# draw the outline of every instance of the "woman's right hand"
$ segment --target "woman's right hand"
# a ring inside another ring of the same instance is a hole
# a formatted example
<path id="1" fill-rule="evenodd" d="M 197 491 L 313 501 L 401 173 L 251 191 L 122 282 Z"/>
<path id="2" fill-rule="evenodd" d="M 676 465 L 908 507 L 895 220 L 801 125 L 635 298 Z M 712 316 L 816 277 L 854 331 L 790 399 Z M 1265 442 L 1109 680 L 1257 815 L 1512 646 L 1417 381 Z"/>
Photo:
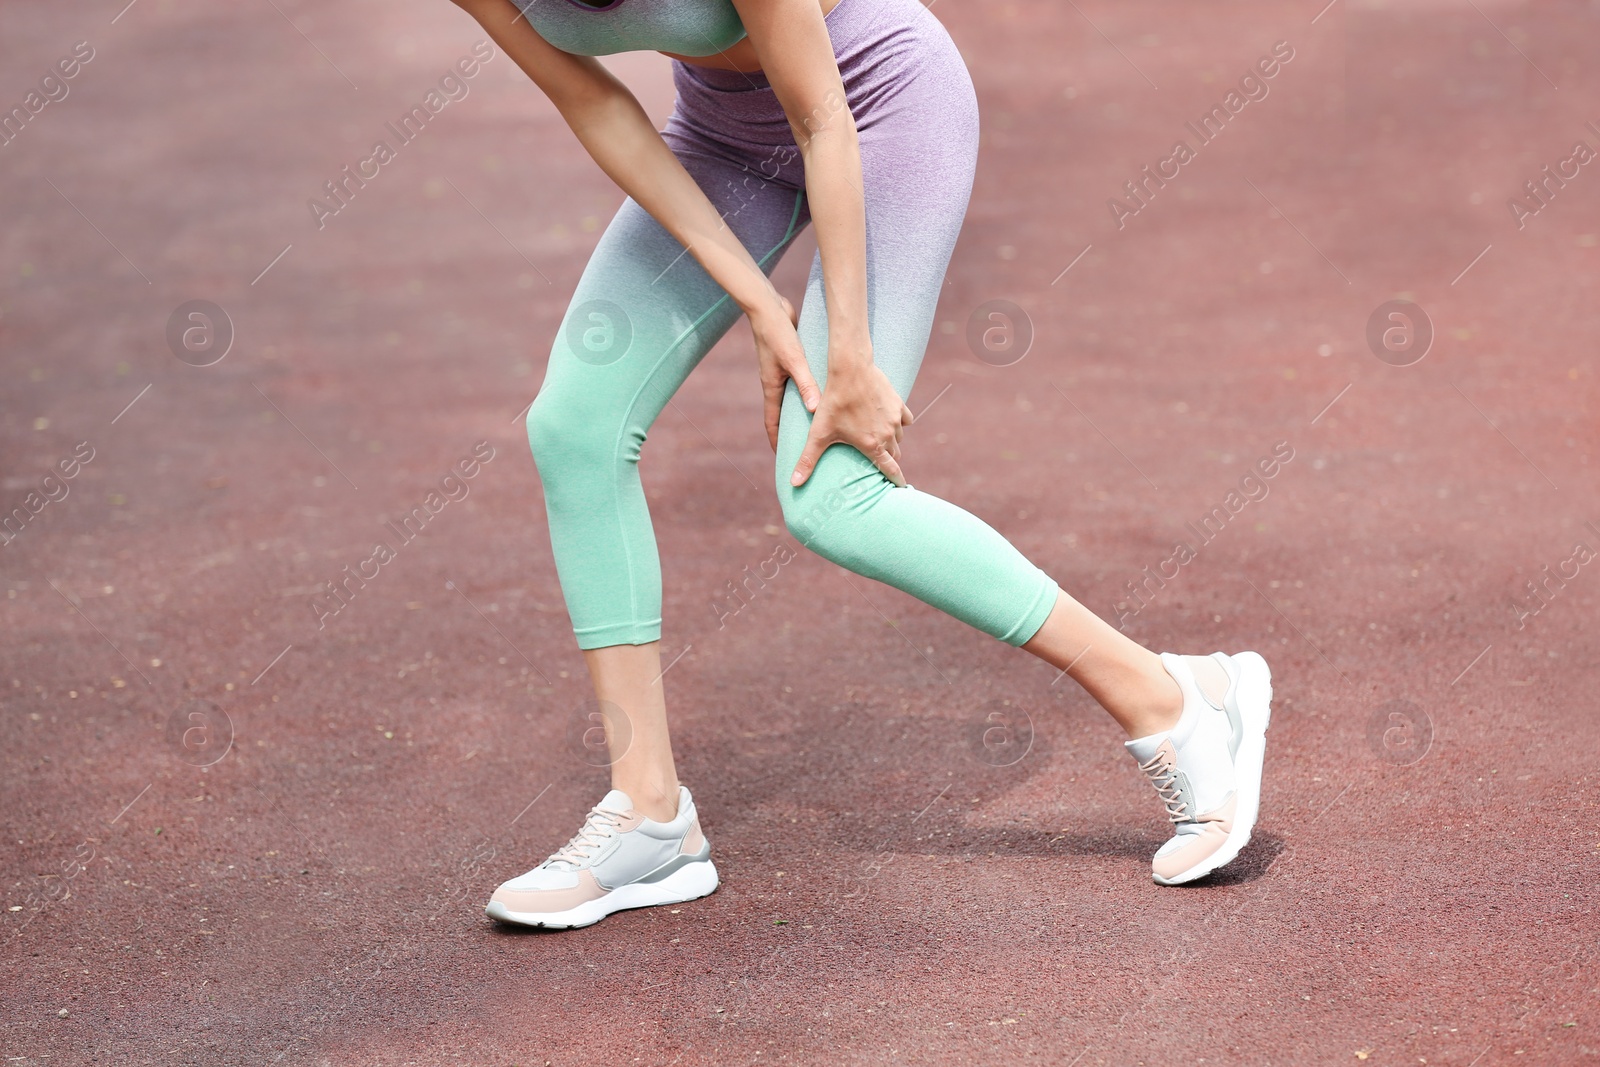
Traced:
<path id="1" fill-rule="evenodd" d="M 822 393 L 812 376 L 797 334 L 798 313 L 790 301 L 773 292 L 776 302 L 748 312 L 756 344 L 764 403 L 764 420 L 771 447 L 777 449 L 779 419 L 786 381 L 793 378 L 807 411 L 815 413 Z"/>

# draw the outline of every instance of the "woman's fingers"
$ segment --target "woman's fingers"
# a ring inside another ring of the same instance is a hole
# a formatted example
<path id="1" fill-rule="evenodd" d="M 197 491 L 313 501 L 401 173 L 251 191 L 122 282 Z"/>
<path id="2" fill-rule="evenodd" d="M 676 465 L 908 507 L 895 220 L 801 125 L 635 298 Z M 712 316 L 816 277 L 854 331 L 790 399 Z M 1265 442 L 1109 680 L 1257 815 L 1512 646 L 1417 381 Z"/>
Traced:
<path id="1" fill-rule="evenodd" d="M 786 369 L 795 383 L 804 404 L 808 412 L 815 413 L 820 402 L 821 392 L 812 375 L 802 353 Z"/>
<path id="2" fill-rule="evenodd" d="M 791 475 L 791 486 L 798 487 L 806 483 L 828 447 L 836 443 L 849 444 L 868 458 L 890 482 L 899 487 L 907 485 L 900 463 L 903 433 L 913 416 L 908 406 L 894 396 L 890 407 L 889 384 L 879 371 L 877 375 L 883 388 L 873 397 L 871 380 L 840 378 L 841 393 L 829 393 L 826 405 L 819 390 L 805 445 Z M 793 379 L 803 396 L 816 386 L 802 359 L 794 369 Z"/>
<path id="3" fill-rule="evenodd" d="M 903 487 L 907 484 L 905 479 L 895 456 L 890 454 L 889 450 L 885 447 L 880 449 L 876 455 L 872 457 L 875 464 L 882 473 L 894 484 L 899 487 Z"/>
<path id="4" fill-rule="evenodd" d="M 832 432 L 830 418 L 825 414 L 812 419 L 805 444 L 791 476 L 791 485 L 797 487 L 802 485 L 808 480 L 823 452 L 837 439 Z"/>
<path id="5" fill-rule="evenodd" d="M 774 381 L 763 380 L 764 421 L 770 445 L 775 453 L 777 449 L 779 421 L 783 393 L 783 382 L 781 378 Z"/>
<path id="6" fill-rule="evenodd" d="M 808 439 L 804 448 L 791 475 L 791 486 L 798 487 L 803 485 L 810 476 L 822 451 L 826 446 L 819 443 L 814 434 Z"/>
<path id="7" fill-rule="evenodd" d="M 791 485 L 798 487 L 809 479 L 821 454 L 831 442 L 824 442 L 812 436 L 808 441 L 791 477 Z M 904 487 L 906 482 L 895 454 L 886 446 L 882 446 L 868 456 L 874 464 L 895 486 Z"/>

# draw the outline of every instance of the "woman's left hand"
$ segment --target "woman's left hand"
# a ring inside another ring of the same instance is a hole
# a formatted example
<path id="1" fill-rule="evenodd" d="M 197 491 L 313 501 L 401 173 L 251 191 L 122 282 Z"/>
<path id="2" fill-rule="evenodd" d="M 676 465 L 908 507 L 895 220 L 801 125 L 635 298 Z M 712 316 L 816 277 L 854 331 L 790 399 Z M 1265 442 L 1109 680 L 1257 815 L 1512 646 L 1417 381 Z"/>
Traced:
<path id="1" fill-rule="evenodd" d="M 870 361 L 870 351 L 852 362 L 830 367 L 827 381 L 811 424 L 808 438 L 790 481 L 796 487 L 807 481 L 824 451 L 833 443 L 846 443 L 860 450 L 893 484 L 903 487 L 907 484 L 899 466 L 900 442 L 904 427 L 911 424 L 913 415 L 882 371 Z"/>
<path id="2" fill-rule="evenodd" d="M 749 314 L 757 351 L 760 378 L 764 400 L 764 421 L 771 447 L 777 449 L 780 412 L 786 381 L 793 379 L 806 410 L 814 412 L 820 401 L 820 391 L 812 376 L 797 334 L 798 313 L 790 301 L 775 293 L 778 305 Z"/>

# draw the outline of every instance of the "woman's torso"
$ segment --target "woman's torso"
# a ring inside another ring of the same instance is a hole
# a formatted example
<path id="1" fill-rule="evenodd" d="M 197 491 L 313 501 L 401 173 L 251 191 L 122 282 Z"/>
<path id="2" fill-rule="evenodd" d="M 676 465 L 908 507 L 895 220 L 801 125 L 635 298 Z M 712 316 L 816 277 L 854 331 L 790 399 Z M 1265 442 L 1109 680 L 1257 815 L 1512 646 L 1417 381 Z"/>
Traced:
<path id="1" fill-rule="evenodd" d="M 657 51 L 684 62 L 707 67 L 752 72 L 760 69 L 760 62 L 731 0 L 613 0 L 594 5 L 580 0 L 515 0 L 533 29 L 556 48 L 578 55 L 598 56 L 630 51 Z M 818 0 L 824 16 L 841 0 Z"/>

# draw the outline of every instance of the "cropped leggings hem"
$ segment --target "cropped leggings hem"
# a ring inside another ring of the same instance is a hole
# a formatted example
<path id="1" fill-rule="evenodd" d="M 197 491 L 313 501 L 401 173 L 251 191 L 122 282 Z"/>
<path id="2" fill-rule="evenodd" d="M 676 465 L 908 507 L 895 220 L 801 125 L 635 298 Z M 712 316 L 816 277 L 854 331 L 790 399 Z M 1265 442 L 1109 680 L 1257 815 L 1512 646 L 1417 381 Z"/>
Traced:
<path id="1" fill-rule="evenodd" d="M 660 640 L 662 621 L 659 617 L 654 619 L 600 625 L 575 630 L 578 647 L 585 651 L 617 645 L 641 645 Z M 1013 627 L 994 636 L 1015 648 L 1024 645 L 1040 630 L 1049 616 L 1061 592 L 1057 583 L 1040 570 L 1042 580 L 1033 600 Z"/>
<path id="2" fill-rule="evenodd" d="M 574 630 L 579 648 L 586 651 L 616 645 L 638 645 L 647 644 L 660 639 L 662 619 L 655 619 L 602 625 Z"/>
<path id="3" fill-rule="evenodd" d="M 662 621 L 659 617 L 654 619 L 601 625 L 575 630 L 578 647 L 584 651 L 617 645 L 641 645 L 660 640 Z M 1038 632 L 1048 618 L 1061 592 L 1057 583 L 1042 572 L 1043 579 L 1033 600 L 1013 627 L 995 636 L 1000 640 L 1015 647 L 1023 646 Z"/>
<path id="4" fill-rule="evenodd" d="M 1041 570 L 1040 574 L 1044 579 L 1033 602 L 1028 608 L 1017 625 L 1011 630 L 997 637 L 1015 648 L 1025 644 L 1041 629 L 1051 612 L 1061 591 L 1057 583 Z"/>

